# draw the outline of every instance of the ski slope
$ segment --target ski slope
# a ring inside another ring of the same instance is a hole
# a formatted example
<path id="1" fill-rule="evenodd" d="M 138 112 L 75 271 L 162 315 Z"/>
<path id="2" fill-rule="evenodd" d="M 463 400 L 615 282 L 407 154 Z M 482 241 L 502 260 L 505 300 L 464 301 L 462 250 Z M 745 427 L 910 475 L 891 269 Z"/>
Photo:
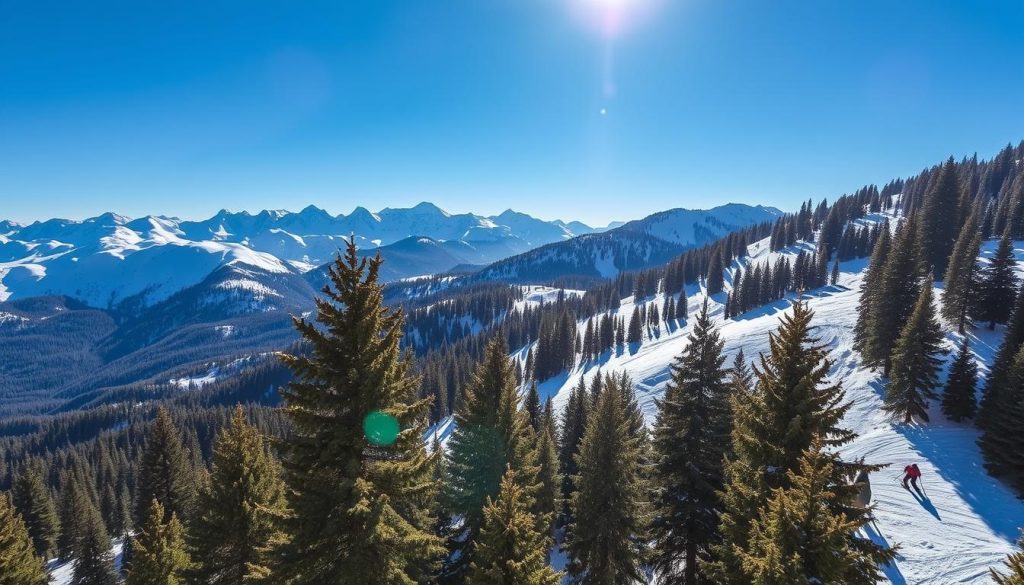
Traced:
<path id="1" fill-rule="evenodd" d="M 844 424 L 859 434 L 859 438 L 843 450 L 844 456 L 891 466 L 871 476 L 876 523 L 863 534 L 886 546 L 899 545 L 899 558 L 884 570 L 889 582 L 896 584 L 990 583 L 988 567 L 1000 565 L 1006 554 L 1013 550 L 1019 527 L 1024 526 L 1024 505 L 1009 488 L 986 475 L 976 440 L 979 434 L 969 423 L 959 424 L 944 419 L 936 402 L 931 405 L 931 424 L 892 424 L 881 410 L 884 383 L 880 373 L 861 367 L 859 354 L 853 349 L 853 334 L 866 258 L 843 263 L 838 284 L 802 295 L 815 314 L 815 334 L 831 346 L 831 358 L 836 360 L 831 374 L 843 383 L 847 399 L 853 403 Z M 686 347 L 690 323 L 648 328 L 643 342 L 606 353 L 540 385 L 542 398 L 550 397 L 556 410 L 563 408 L 572 387 L 583 377 L 588 381 L 599 372 L 626 371 L 633 377 L 637 396 L 649 424 L 653 423 L 657 408 L 655 400 L 662 395 L 669 377 L 669 364 Z M 722 321 L 724 293 L 709 300 L 723 337 L 729 365 L 736 352 L 742 348 L 748 360 L 756 361 L 759 354 L 768 350 L 768 333 L 776 329 L 780 315 L 790 307 L 792 298 Z M 1000 325 L 994 332 L 983 328 L 967 333 L 984 378 L 1004 332 Z M 904 466 L 916 462 L 923 472 L 923 485 L 929 499 L 922 501 L 899 485 L 897 478 Z M 749 262 L 775 261 L 763 241 L 751 245 Z M 689 291 L 688 307 L 691 314 L 698 310 L 705 297 L 696 287 Z M 627 297 L 615 313 L 629 319 L 636 301 Z M 949 332 L 947 367 L 961 338 Z M 661 307 L 665 298 L 660 294 L 643 300 Z M 1024 247 L 1019 242 L 1015 249 L 1019 261 L 1024 254 Z M 991 255 L 995 243 L 989 242 L 982 256 Z M 526 348 L 516 353 L 517 359 L 525 359 Z M 941 282 L 936 287 L 936 297 L 941 299 Z"/>

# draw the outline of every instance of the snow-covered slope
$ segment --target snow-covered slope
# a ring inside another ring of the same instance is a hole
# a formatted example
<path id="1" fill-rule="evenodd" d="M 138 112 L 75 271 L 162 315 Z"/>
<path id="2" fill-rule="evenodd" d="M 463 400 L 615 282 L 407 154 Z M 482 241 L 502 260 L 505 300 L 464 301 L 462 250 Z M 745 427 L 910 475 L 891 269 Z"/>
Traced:
<path id="1" fill-rule="evenodd" d="M 613 278 L 621 272 L 638 270 L 664 264 L 685 250 L 712 242 L 729 233 L 757 224 L 774 220 L 783 215 L 781 211 L 770 207 L 729 204 L 706 210 L 676 209 L 658 213 L 607 231 L 589 234 L 562 242 L 553 243 L 495 263 L 473 277 L 479 280 L 502 280 L 524 283 L 547 282 L 557 278 Z"/>
<path id="2" fill-rule="evenodd" d="M 471 214 L 450 214 L 431 204 L 423 203 L 409 209 L 385 209 L 376 214 L 359 207 L 350 214 L 334 216 L 312 205 L 299 212 L 265 211 L 255 214 L 222 211 L 206 221 L 185 221 L 166 217 L 148 216 L 134 220 L 111 213 L 81 221 L 53 219 L 22 226 L 8 221 L 0 222 L 0 301 L 43 295 L 66 295 L 100 308 L 115 307 L 131 298 L 136 305 L 150 305 L 199 282 L 221 266 L 243 264 L 274 273 L 303 272 L 331 260 L 351 234 L 365 250 L 381 247 L 383 255 L 397 258 L 392 264 L 392 278 L 443 271 L 460 264 L 485 264 L 546 244 L 579 235 L 562 222 L 548 222 L 510 211 L 491 219 Z M 410 246 L 409 240 L 423 237 L 431 246 Z M 576 229 L 591 230 L 575 221 Z"/>
<path id="3" fill-rule="evenodd" d="M 931 424 L 893 425 L 880 410 L 884 383 L 879 373 L 860 366 L 860 356 L 853 348 L 853 331 L 866 258 L 844 263 L 838 284 L 803 295 L 815 313 L 816 334 L 830 345 L 835 364 L 831 374 L 843 383 L 847 398 L 854 404 L 844 423 L 860 437 L 843 451 L 846 456 L 891 465 L 871 478 L 877 521 L 864 535 L 880 543 L 900 546 L 900 557 L 884 570 L 891 584 L 989 583 L 988 567 L 998 565 L 1013 546 L 1024 519 L 1024 505 L 1009 488 L 986 475 L 976 441 L 978 433 L 970 424 L 956 424 L 945 419 L 933 403 Z M 551 397 L 556 410 L 563 408 L 571 389 L 583 377 L 588 380 L 599 372 L 627 371 L 633 378 L 640 403 L 650 423 L 656 414 L 655 399 L 662 395 L 669 377 L 669 364 L 686 346 L 691 324 L 674 323 L 657 329 L 647 328 L 644 342 L 608 353 L 540 385 L 542 397 Z M 728 320 L 721 321 L 723 294 L 710 300 L 730 358 L 741 348 L 751 361 L 768 349 L 768 333 L 776 329 L 780 315 L 789 308 L 791 299 L 775 303 Z M 985 375 L 1002 336 L 1002 326 L 993 331 L 980 329 L 968 335 Z M 923 472 L 923 485 L 930 499 L 922 502 L 898 485 L 896 477 L 908 463 L 918 463 Z M 750 246 L 751 262 L 763 262 L 774 254 L 767 252 L 767 241 Z M 691 288 L 688 301 L 691 313 L 698 310 L 705 296 L 698 288 Z M 628 320 L 636 301 L 628 297 L 616 312 Z M 662 307 L 663 295 L 640 300 Z M 960 336 L 950 333 L 947 345 L 952 350 Z M 1024 243 L 1017 243 L 1018 260 L 1024 258 Z M 526 347 L 515 354 L 518 359 L 525 359 Z M 983 254 L 992 254 L 991 244 Z"/>

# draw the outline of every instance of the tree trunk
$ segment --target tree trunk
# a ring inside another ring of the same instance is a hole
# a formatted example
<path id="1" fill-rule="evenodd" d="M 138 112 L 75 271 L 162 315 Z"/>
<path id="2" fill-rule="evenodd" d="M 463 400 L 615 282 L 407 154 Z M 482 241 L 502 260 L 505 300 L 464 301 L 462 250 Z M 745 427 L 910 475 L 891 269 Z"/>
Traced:
<path id="1" fill-rule="evenodd" d="M 686 545 L 685 578 L 685 585 L 696 585 L 697 581 L 696 576 L 697 570 L 697 566 L 696 543 L 691 542 Z"/>

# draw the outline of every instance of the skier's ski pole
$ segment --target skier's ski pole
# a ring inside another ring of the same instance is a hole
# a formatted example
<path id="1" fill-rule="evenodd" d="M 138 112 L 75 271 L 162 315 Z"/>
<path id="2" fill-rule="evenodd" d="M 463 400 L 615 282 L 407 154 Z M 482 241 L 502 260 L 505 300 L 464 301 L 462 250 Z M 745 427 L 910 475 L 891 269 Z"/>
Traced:
<path id="1" fill-rule="evenodd" d="M 919 477 L 919 481 L 923 495 L 924 495 L 925 499 L 930 499 L 927 494 L 927 492 L 924 487 L 923 481 L 923 477 Z"/>

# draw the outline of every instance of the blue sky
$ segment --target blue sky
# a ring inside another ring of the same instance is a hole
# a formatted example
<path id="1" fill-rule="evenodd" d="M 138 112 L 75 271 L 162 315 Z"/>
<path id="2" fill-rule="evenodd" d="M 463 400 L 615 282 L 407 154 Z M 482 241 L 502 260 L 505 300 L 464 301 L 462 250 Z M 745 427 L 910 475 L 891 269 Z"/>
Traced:
<path id="1" fill-rule="evenodd" d="M 54 216 L 80 218 L 111 210 L 134 216 L 150 213 L 203 218 L 221 209 L 302 208 L 310 202 L 337 214 L 361 205 L 376 209 L 430 200 L 453 212 L 495 213 L 511 207 L 542 217 L 604 223 L 678 206 L 700 208 L 737 200 L 794 209 L 803 199 L 834 195 L 917 171 L 952 154 L 990 156 L 1006 143 L 1024 138 L 1024 2 L 824 2 L 676 0 L 362 0 L 318 2 L 0 2 L 0 216 L 23 221 Z"/>

